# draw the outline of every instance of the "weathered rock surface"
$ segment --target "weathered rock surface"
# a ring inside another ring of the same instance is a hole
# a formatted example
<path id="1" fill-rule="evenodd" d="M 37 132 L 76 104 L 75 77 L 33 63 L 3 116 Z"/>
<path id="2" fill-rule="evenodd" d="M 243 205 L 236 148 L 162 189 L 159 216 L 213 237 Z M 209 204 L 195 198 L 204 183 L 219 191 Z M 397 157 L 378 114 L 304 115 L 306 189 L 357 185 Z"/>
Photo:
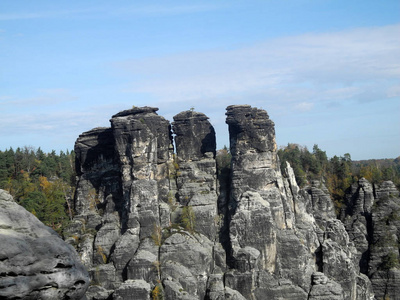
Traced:
<path id="1" fill-rule="evenodd" d="M 313 285 L 308 298 L 313 300 L 316 299 L 336 300 L 340 300 L 344 299 L 343 290 L 341 286 L 337 283 L 328 279 L 329 278 L 323 274 L 325 273 L 317 272 L 313 274 Z"/>
<path id="2" fill-rule="evenodd" d="M 186 111 L 176 115 L 172 124 L 157 114 L 157 108 L 141 107 L 121 112 L 111 117 L 111 128 L 98 128 L 80 135 L 75 146 L 78 181 L 75 199 L 75 217 L 69 229 L 69 242 L 77 248 L 85 265 L 90 268 L 92 284 L 87 294 L 88 299 L 157 299 L 157 295 L 162 294 L 165 299 L 314 299 L 373 299 L 375 290 L 380 297 L 399 295 L 398 251 L 399 227 L 394 212 L 398 207 L 398 191 L 388 182 L 377 189 L 362 180 L 347 198 L 347 211 L 342 212 L 341 221 L 336 218 L 334 207 L 323 182 L 315 181 L 302 190 L 298 187 L 289 164 L 282 175 L 277 154 L 274 125 L 265 111 L 246 105 L 236 105 L 226 108 L 232 158 L 230 174 L 218 177 L 215 157 L 216 153 L 215 132 L 206 115 L 193 111 Z M 393 246 L 378 248 L 383 233 L 389 233 L 387 239 L 393 242 Z"/>
<path id="3" fill-rule="evenodd" d="M 74 248 L 66 243 L 51 229 L 40 222 L 37 218 L 13 201 L 12 197 L 6 192 L 0 189 L 0 299 L 82 299 L 89 285 L 89 276 Z"/>

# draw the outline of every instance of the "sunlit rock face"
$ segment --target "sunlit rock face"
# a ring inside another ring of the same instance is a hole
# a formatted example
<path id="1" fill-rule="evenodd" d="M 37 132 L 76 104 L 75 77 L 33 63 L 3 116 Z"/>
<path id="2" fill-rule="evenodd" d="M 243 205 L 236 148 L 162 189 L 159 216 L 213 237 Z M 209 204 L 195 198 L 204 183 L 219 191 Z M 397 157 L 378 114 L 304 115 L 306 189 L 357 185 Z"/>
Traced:
<path id="1" fill-rule="evenodd" d="M 81 299 L 85 294 L 90 282 L 88 272 L 82 264 L 74 248 L 65 242 L 51 229 L 40 222 L 37 218 L 13 201 L 12 197 L 4 190 L 0 190 L 0 299 Z"/>
<path id="2" fill-rule="evenodd" d="M 301 299 L 306 297 L 311 285 L 311 277 L 315 267 L 315 256 L 310 249 L 317 240 L 316 234 L 307 237 L 296 233 L 295 216 L 293 208 L 293 201 L 288 201 L 288 196 L 293 200 L 293 194 L 286 189 L 277 158 L 274 125 L 265 111 L 245 105 L 227 107 L 226 120 L 229 127 L 230 141 L 230 148 L 232 155 L 231 176 L 230 221 L 229 228 L 232 250 L 231 255 L 234 272 L 230 272 L 227 281 L 234 289 L 239 285 L 239 290 L 247 299 L 256 298 L 265 293 L 273 298 L 282 295 L 288 299 Z M 287 288 L 283 291 L 279 281 L 285 277 L 285 284 Z M 309 230 L 313 231 L 313 222 L 308 222 Z"/>
<path id="3" fill-rule="evenodd" d="M 246 105 L 236 105 L 227 107 L 226 120 L 229 129 L 231 160 L 230 174 L 219 176 L 216 164 L 216 141 L 214 128 L 206 115 L 190 110 L 175 115 L 172 124 L 157 113 L 158 108 L 138 106 L 112 116 L 110 128 L 97 128 L 80 135 L 75 145 L 77 176 L 77 187 L 75 199 L 75 217 L 66 233 L 69 242 L 76 247 L 83 262 L 89 269 L 92 284 L 85 295 L 89 299 L 133 299 L 156 299 L 160 294 L 166 299 L 297 299 L 374 299 L 373 289 L 378 289 L 385 284 L 395 292 L 397 282 L 396 267 L 390 270 L 391 279 L 383 280 L 378 265 L 389 252 L 380 255 L 371 248 L 371 241 L 375 238 L 368 224 L 379 227 L 380 222 L 387 219 L 387 214 L 374 213 L 375 194 L 371 199 L 368 183 L 361 183 L 364 191 L 348 199 L 365 199 L 353 204 L 353 214 L 343 212 L 343 222 L 336 218 L 333 203 L 323 182 L 313 181 L 303 189 L 299 189 L 290 165 L 281 171 L 276 146 L 274 125 L 266 111 Z M 380 199 L 385 199 L 385 195 L 394 195 L 397 190 L 387 183 L 378 192 Z M 374 273 L 363 272 L 361 261 L 365 258 L 367 266 L 373 266 L 375 261 Z M 394 239 L 395 221 L 390 229 Z M 364 219 L 354 220 L 355 216 L 361 214 Z M 369 277 L 376 278 L 373 288 Z M 382 201 L 383 206 L 396 207 Z"/>

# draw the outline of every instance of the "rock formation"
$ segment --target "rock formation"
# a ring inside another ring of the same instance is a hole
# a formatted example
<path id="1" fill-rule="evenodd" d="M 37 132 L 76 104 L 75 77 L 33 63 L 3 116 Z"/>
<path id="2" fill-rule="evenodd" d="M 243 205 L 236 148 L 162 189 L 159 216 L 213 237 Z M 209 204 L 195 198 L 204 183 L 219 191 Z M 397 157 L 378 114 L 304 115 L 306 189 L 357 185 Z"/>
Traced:
<path id="1" fill-rule="evenodd" d="M 399 257 L 400 245 L 400 197 L 399 192 L 395 187 L 393 183 L 389 181 L 383 182 L 380 186 L 370 184 L 365 178 L 361 178 L 358 182 L 352 185 L 351 190 L 347 196 L 347 205 L 346 210 L 342 214 L 342 220 L 345 225 L 351 239 L 357 250 L 356 262 L 360 264 L 360 270 L 370 278 L 376 299 L 400 299 L 400 261 Z"/>
<path id="2" fill-rule="evenodd" d="M 176 115 L 172 124 L 156 113 L 158 109 L 150 107 L 134 108 L 112 116 L 110 128 L 97 128 L 80 135 L 75 145 L 78 181 L 75 199 L 75 217 L 66 233 L 68 242 L 76 247 L 91 276 L 92 283 L 86 295 L 88 299 L 162 299 L 206 299 L 213 300 L 234 299 L 373 299 L 375 290 L 381 296 L 398 294 L 398 249 L 395 244 L 398 240 L 399 224 L 389 211 L 398 207 L 396 200 L 389 203 L 381 200 L 398 196 L 398 192 L 388 183 L 376 191 L 373 198 L 364 195 L 356 196 L 357 186 L 348 198 L 348 210 L 342 213 L 342 222 L 336 218 L 333 204 L 323 183 L 316 180 L 304 189 L 298 187 L 290 165 L 281 171 L 276 148 L 274 125 L 265 111 L 245 104 L 227 107 L 227 121 L 230 137 L 231 167 L 229 176 L 217 176 L 215 131 L 204 114 L 193 111 L 186 111 Z M 382 251 L 373 245 L 379 245 L 383 231 L 387 232 L 393 246 Z M 374 206 L 386 208 L 374 214 Z M 390 270 L 383 272 L 382 263 Z"/>
<path id="3" fill-rule="evenodd" d="M 74 248 L 66 243 L 51 229 L 43 224 L 34 216 L 16 203 L 7 192 L 0 189 L 0 299 L 81 299 L 85 294 L 90 282 L 88 273 L 82 264 Z"/>

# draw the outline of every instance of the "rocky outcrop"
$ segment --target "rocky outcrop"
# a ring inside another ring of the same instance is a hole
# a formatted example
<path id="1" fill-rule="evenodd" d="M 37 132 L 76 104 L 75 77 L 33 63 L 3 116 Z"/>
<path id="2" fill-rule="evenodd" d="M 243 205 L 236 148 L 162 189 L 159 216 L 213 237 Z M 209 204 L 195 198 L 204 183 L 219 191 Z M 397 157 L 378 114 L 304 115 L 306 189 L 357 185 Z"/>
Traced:
<path id="1" fill-rule="evenodd" d="M 358 266 L 353 263 L 355 248 L 351 245 L 343 224 L 335 217 L 333 205 L 323 184 L 316 181 L 304 190 L 300 191 L 293 177 L 293 172 L 289 165 L 286 171 L 287 178 L 283 177 L 277 161 L 274 125 L 265 111 L 247 106 L 229 106 L 227 110 L 227 121 L 229 128 L 232 159 L 231 192 L 231 218 L 229 227 L 232 246 L 232 254 L 235 270 L 227 275 L 227 280 L 235 288 L 240 287 L 239 291 L 248 299 L 260 298 L 260 295 L 267 295 L 272 298 L 299 299 L 307 299 L 310 290 L 314 290 L 313 298 L 318 296 L 317 289 L 312 287 L 319 281 L 312 281 L 313 274 L 318 270 L 330 278 L 330 284 L 324 286 L 324 290 L 332 288 L 331 293 L 336 295 L 340 289 L 340 296 L 344 299 L 355 299 L 366 290 L 369 297 L 368 282 L 359 272 Z"/>
<path id="2" fill-rule="evenodd" d="M 377 299 L 384 298 L 397 299 L 399 292 L 398 288 L 399 268 L 399 237 L 400 219 L 398 216 L 400 212 L 399 208 L 400 202 L 399 193 L 392 182 L 384 182 L 379 186 L 370 184 L 365 178 L 361 178 L 358 182 L 354 184 L 347 196 L 347 206 L 345 212 L 342 213 L 342 219 L 357 249 L 361 271 L 370 278 Z"/>
<path id="3" fill-rule="evenodd" d="M 229 128 L 232 159 L 231 172 L 230 222 L 229 227 L 234 271 L 229 272 L 227 279 L 229 286 L 233 288 L 240 287 L 239 292 L 248 299 L 255 298 L 259 295 L 267 293 L 272 298 L 284 293 L 286 299 L 298 299 L 305 298 L 311 284 L 311 276 L 314 266 L 313 255 L 307 248 L 306 242 L 302 243 L 294 230 L 294 216 L 292 208 L 288 205 L 286 193 L 276 154 L 277 149 L 275 139 L 274 125 L 265 111 L 247 106 L 229 106 L 227 110 L 227 121 Z M 285 280 L 286 289 L 282 289 L 281 279 Z"/>
<path id="4" fill-rule="evenodd" d="M 380 185 L 373 185 L 364 178 L 361 178 L 358 182 L 353 185 L 347 197 L 347 206 L 342 218 L 344 223 L 358 251 L 358 259 L 362 272 L 367 275 L 370 279 L 377 299 L 400 299 L 399 294 L 400 262 L 399 258 L 400 246 L 400 199 L 399 192 L 391 181 L 384 182 Z"/>
<path id="5" fill-rule="evenodd" d="M 392 299 L 400 299 L 400 287 L 399 283 L 400 277 L 400 260 L 399 256 L 400 250 L 400 196 L 398 191 L 392 182 L 388 181 L 375 187 L 376 198 L 372 210 L 372 236 L 370 248 L 370 258 L 369 262 L 368 275 L 371 279 L 372 285 L 377 296 Z"/>
<path id="6" fill-rule="evenodd" d="M 191 110 L 177 114 L 172 124 L 157 114 L 157 108 L 141 107 L 121 112 L 111 117 L 111 128 L 98 128 L 80 135 L 75 145 L 78 179 L 75 201 L 75 217 L 68 230 L 69 242 L 76 247 L 84 263 L 90 270 L 92 283 L 86 295 L 88 299 L 132 299 L 158 299 L 159 294 L 168 299 L 373 299 L 373 291 L 384 285 L 388 287 L 383 295 L 391 295 L 398 281 L 396 265 L 387 273 L 390 278 L 382 282 L 381 264 L 394 256 L 388 252 L 371 250 L 371 242 L 378 238 L 370 234 L 387 229 L 378 226 L 389 217 L 386 213 L 374 214 L 375 200 L 371 200 L 366 183 L 360 196 L 349 196 L 348 212 L 343 214 L 343 222 L 336 218 L 334 207 L 323 182 L 315 181 L 303 189 L 298 188 L 291 166 L 281 171 L 276 148 L 274 125 L 265 111 L 245 104 L 227 107 L 227 121 L 230 137 L 230 150 L 232 157 L 230 175 L 217 173 L 215 132 L 206 115 Z M 387 184 L 379 193 L 381 199 L 393 194 L 395 189 Z M 398 224 L 391 220 L 390 235 L 393 240 Z M 387 211 L 396 205 L 382 202 Z"/>
<path id="7" fill-rule="evenodd" d="M 74 248 L 66 243 L 51 229 L 43 224 L 34 216 L 16 203 L 6 191 L 0 189 L 0 299 L 82 299 L 89 285 L 89 276 Z"/>
<path id="8" fill-rule="evenodd" d="M 217 189 L 216 163 L 215 159 L 216 145 L 215 132 L 213 126 L 209 123 L 208 118 L 204 114 L 191 111 L 187 111 L 174 116 L 173 129 L 177 151 L 175 161 L 176 171 L 177 200 L 181 205 L 191 207 L 196 217 L 195 231 L 203 234 L 213 241 L 217 238 L 218 224 L 216 221 L 218 215 L 216 198 L 218 198 Z"/>
<path id="9" fill-rule="evenodd" d="M 87 298 L 98 299 L 102 298 L 127 299 L 128 294 L 136 293 L 138 299 L 147 299 L 151 293 L 161 292 L 171 299 L 204 298 L 209 288 L 208 278 L 213 274 L 220 274 L 221 281 L 226 265 L 225 252 L 218 240 L 220 222 L 217 205 L 217 184 L 215 154 L 215 133 L 205 114 L 189 111 L 174 116 L 174 128 L 172 132 L 170 123 L 156 113 L 157 108 L 143 107 L 124 111 L 113 116 L 111 120 L 111 128 L 98 128 L 83 134 L 78 139 L 75 146 L 78 175 L 78 185 L 75 200 L 76 216 L 68 231 L 69 241 L 76 246 L 85 263 L 89 267 L 93 284 L 87 294 Z M 173 152 L 173 131 L 178 151 Z M 97 150 L 102 148 L 106 149 L 105 154 Z"/>

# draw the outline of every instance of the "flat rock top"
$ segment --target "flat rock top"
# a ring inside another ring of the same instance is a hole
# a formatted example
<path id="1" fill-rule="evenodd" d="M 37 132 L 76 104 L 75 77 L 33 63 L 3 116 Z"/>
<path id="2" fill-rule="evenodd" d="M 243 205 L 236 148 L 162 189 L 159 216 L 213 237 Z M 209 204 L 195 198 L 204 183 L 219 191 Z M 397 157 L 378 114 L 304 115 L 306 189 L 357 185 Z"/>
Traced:
<path id="1" fill-rule="evenodd" d="M 229 123 L 245 122 L 251 119 L 254 123 L 259 122 L 266 122 L 273 125 L 273 121 L 269 119 L 269 115 L 265 110 L 256 108 L 249 105 L 231 105 L 233 106 L 228 106 L 226 110 L 227 110 L 226 115 L 227 116 L 226 123 L 231 124 Z"/>
<path id="2" fill-rule="evenodd" d="M 121 117 L 131 115 L 147 113 L 156 113 L 159 109 L 160 108 L 144 106 L 146 107 L 135 107 L 131 109 L 122 111 L 112 116 L 112 118 Z"/>
<path id="3" fill-rule="evenodd" d="M 227 107 L 227 110 L 236 109 L 251 108 L 251 105 L 245 104 L 241 105 L 231 105 Z"/>
<path id="4" fill-rule="evenodd" d="M 98 135 L 100 133 L 110 130 L 110 128 L 108 127 L 97 127 L 95 128 L 94 128 L 79 135 L 79 137 L 84 137 L 94 135 Z"/>
<path id="5" fill-rule="evenodd" d="M 210 119 L 203 113 L 198 112 L 187 110 L 189 111 L 184 111 L 178 114 L 173 117 L 174 121 L 178 121 L 192 119 L 205 120 Z"/>

